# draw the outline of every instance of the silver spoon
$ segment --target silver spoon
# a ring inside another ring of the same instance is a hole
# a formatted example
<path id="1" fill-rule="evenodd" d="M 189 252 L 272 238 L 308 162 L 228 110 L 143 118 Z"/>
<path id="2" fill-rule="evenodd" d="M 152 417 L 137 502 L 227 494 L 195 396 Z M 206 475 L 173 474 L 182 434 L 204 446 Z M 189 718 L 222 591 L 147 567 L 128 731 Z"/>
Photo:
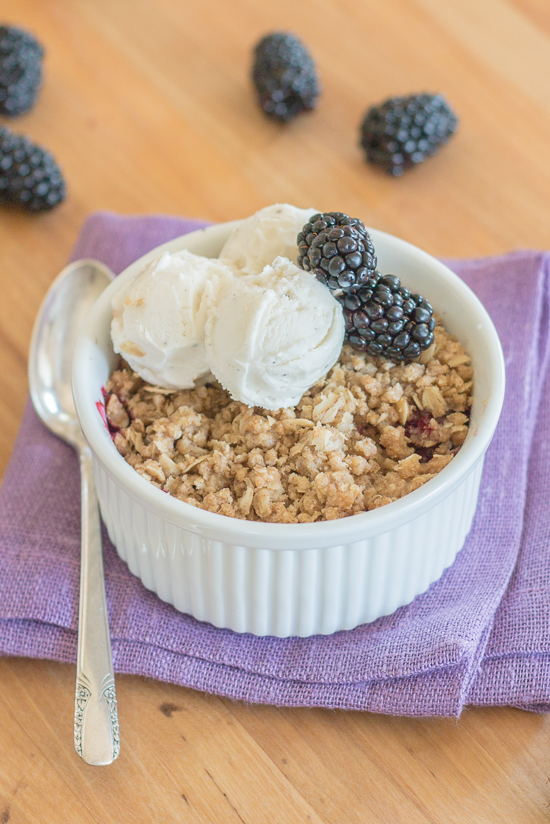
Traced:
<path id="1" fill-rule="evenodd" d="M 76 415 L 71 388 L 71 368 L 74 345 L 81 324 L 92 305 L 114 276 L 106 266 L 96 260 L 78 260 L 65 268 L 52 284 L 42 304 L 34 325 L 29 356 L 29 379 L 32 402 L 41 419 L 53 432 L 76 448 L 79 454 L 81 477 L 81 565 L 74 737 L 76 751 L 88 764 L 103 765 L 112 763 L 119 753 L 119 726 L 105 592 L 99 511 L 92 469 L 92 455 L 83 435 Z"/>

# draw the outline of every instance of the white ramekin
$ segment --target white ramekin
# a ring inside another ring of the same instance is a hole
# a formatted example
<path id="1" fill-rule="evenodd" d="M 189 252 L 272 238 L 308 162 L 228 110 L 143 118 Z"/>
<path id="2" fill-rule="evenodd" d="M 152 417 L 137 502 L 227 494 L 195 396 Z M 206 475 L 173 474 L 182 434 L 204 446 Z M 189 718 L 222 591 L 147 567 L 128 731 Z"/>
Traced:
<path id="1" fill-rule="evenodd" d="M 214 514 L 185 504 L 149 484 L 125 462 L 114 447 L 96 405 L 115 362 L 110 338 L 111 298 L 122 282 L 128 282 L 161 251 L 187 250 L 208 256 L 216 256 L 236 221 L 193 232 L 156 248 L 126 269 L 97 300 L 83 326 L 75 348 L 73 367 L 73 389 L 78 417 L 94 456 L 94 467 L 102 516 L 117 552 L 144 585 L 179 610 L 216 626 L 258 635 L 307 636 L 349 629 L 390 613 L 425 591 L 455 559 L 470 529 L 476 507 L 484 456 L 494 433 L 502 407 L 505 378 L 503 356 L 497 333 L 484 307 L 463 281 L 437 260 L 412 245 L 380 231 L 370 230 L 377 253 L 380 272 L 397 274 L 406 286 L 428 298 L 449 332 L 457 336 L 472 359 L 474 371 L 474 398 L 469 435 L 456 457 L 435 478 L 403 498 L 377 510 L 328 522 L 290 525 L 250 522 Z"/>

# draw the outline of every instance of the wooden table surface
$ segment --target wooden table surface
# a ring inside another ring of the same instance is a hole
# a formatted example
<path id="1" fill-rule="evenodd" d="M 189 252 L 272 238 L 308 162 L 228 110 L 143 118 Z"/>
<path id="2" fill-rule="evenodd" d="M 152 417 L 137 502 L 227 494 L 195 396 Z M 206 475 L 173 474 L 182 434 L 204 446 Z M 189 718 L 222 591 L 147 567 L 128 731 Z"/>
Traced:
<path id="1" fill-rule="evenodd" d="M 127 213 L 165 212 L 220 221 L 245 216 L 274 201 L 344 211 L 442 256 L 482 256 L 522 247 L 550 248 L 550 2 L 537 0 L 241 0 L 12 0 L 1 7 L 7 22 L 29 27 L 47 47 L 44 88 L 34 110 L 8 124 L 50 148 L 64 169 L 70 191 L 66 202 L 49 214 L 30 216 L 0 208 L 0 347 L 4 390 L 0 395 L 0 469 L 5 470 L 26 400 L 26 360 L 32 322 L 47 287 L 66 261 L 85 217 L 98 208 Z M 251 706 L 136 677 L 118 677 L 122 754 L 110 768 L 88 767 L 74 753 L 72 739 L 74 666 L 22 659 L 0 659 L 0 824 L 35 822 L 206 822 L 366 824 L 477 822 L 528 824 L 550 820 L 550 719 L 512 709 L 468 709 L 459 720 L 394 718 L 363 713 Z M 460 131 L 442 153 L 400 179 L 388 178 L 365 164 L 357 145 L 358 123 L 367 107 L 389 96 L 427 90 L 444 92 L 461 117 Z M 319 109 L 283 129 L 264 118 L 255 104 L 248 77 L 252 47 L 261 35 L 276 29 L 294 31 L 308 43 L 321 71 L 324 89 Z"/>

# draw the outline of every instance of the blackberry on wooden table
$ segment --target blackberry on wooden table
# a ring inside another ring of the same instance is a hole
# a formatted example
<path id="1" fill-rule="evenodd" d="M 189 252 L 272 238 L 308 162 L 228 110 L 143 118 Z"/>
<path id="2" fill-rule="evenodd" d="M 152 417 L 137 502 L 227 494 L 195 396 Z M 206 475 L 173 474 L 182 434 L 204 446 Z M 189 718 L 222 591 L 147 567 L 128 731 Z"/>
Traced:
<path id="1" fill-rule="evenodd" d="M 255 47 L 252 77 L 260 105 L 267 116 L 279 122 L 288 122 L 302 112 L 314 109 L 320 92 L 320 85 L 315 64 L 304 44 L 293 34 L 281 32 L 274 32 L 261 39 Z"/>
<path id="2" fill-rule="evenodd" d="M 390 174 L 398 176 L 408 169 L 417 165 L 435 153 L 452 135 L 458 127 L 458 119 L 441 94 L 417 94 L 406 97 L 393 97 L 367 111 L 360 128 L 360 143 L 366 154 L 367 161 L 380 167 Z"/>
<path id="3" fill-rule="evenodd" d="M 66 192 L 64 179 L 55 160 L 49 151 L 35 144 L 27 137 L 15 134 L 7 127 L 0 127 L 0 204 L 10 204 L 19 206 L 28 211 L 37 212 L 51 209 L 65 199 Z"/>
<path id="4" fill-rule="evenodd" d="M 33 35 L 26 31 L 13 26 L 0 26 L 0 114 L 8 116 L 14 116 L 22 114 L 30 110 L 34 104 L 42 81 L 42 59 L 44 52 L 43 48 Z"/>

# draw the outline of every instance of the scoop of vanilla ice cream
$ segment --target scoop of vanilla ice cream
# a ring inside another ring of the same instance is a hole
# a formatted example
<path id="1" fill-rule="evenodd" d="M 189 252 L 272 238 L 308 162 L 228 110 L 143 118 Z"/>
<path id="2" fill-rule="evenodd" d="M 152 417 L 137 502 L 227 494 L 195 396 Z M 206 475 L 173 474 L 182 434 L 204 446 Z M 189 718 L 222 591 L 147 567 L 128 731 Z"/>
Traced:
<path id="1" fill-rule="evenodd" d="M 209 298 L 208 316 L 205 327 L 205 343 L 208 361 L 213 374 L 234 399 L 249 405 L 272 409 L 295 406 L 305 391 L 334 365 L 340 354 L 344 338 L 345 326 L 342 309 L 329 290 L 312 276 L 284 257 L 278 257 L 258 275 L 244 276 L 225 281 Z"/>
<path id="2" fill-rule="evenodd" d="M 204 327 L 206 318 L 203 297 L 206 283 L 211 290 L 217 282 L 233 278 L 232 271 L 218 260 L 195 255 L 186 250 L 175 254 L 166 253 L 146 267 L 131 283 L 118 291 L 112 300 L 113 314 L 111 333 L 113 347 L 144 380 L 164 388 L 192 388 L 196 382 L 210 374 L 204 346 Z"/>
<path id="3" fill-rule="evenodd" d="M 319 211 L 314 209 L 301 209 L 288 204 L 276 204 L 263 208 L 245 220 L 231 233 L 220 254 L 220 259 L 234 266 L 244 274 L 258 274 L 278 256 L 285 257 L 297 264 L 298 251 L 296 239 L 298 234 L 312 215 Z"/>

